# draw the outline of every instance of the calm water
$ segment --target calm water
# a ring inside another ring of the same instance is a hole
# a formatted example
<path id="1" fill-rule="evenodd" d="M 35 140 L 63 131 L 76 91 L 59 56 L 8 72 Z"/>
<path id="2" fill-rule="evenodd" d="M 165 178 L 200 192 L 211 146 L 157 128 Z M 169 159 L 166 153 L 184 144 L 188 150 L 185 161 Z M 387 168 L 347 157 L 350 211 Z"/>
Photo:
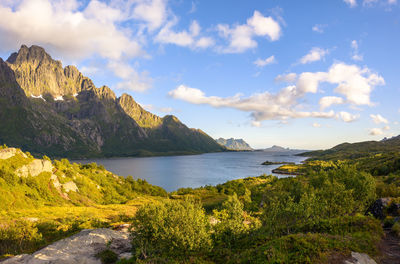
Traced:
<path id="1" fill-rule="evenodd" d="M 166 191 L 173 191 L 183 187 L 198 187 L 208 185 L 214 185 L 223 183 L 229 180 L 243 178 L 251 176 L 258 176 L 264 174 L 272 174 L 272 170 L 280 165 L 260 165 L 265 161 L 282 161 L 299 163 L 305 159 L 304 157 L 278 155 L 264 152 L 227 152 L 225 153 L 210 153 L 198 155 L 182 156 L 155 157 L 133 158 L 118 158 L 102 159 L 80 160 L 73 162 L 84 163 L 96 162 L 103 165 L 108 170 L 118 175 L 126 176 L 131 175 L 136 179 L 139 178 L 147 180 L 151 184 L 163 187 Z M 281 175 L 276 176 L 285 177 Z"/>

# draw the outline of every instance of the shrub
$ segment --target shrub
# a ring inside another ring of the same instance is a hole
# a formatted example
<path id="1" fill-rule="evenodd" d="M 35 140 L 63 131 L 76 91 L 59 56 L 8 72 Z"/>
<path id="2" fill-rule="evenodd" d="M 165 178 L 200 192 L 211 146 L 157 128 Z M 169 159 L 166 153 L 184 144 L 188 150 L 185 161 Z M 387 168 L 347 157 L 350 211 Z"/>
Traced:
<path id="1" fill-rule="evenodd" d="M 107 249 L 100 252 L 96 255 L 101 261 L 104 264 L 111 264 L 116 263 L 118 259 L 118 255 L 116 253 L 109 249 Z"/>
<path id="2" fill-rule="evenodd" d="M 228 199 L 224 202 L 220 211 L 216 210 L 213 211 L 213 217 L 215 218 L 216 222 L 212 229 L 214 229 L 213 236 L 214 243 L 217 245 L 222 245 L 226 248 L 230 248 L 236 244 L 237 236 L 245 231 L 246 227 L 244 223 L 245 218 L 244 217 L 243 204 L 239 200 L 235 192 L 234 195 L 228 197 Z"/>
<path id="3" fill-rule="evenodd" d="M 186 256 L 200 252 L 204 252 L 209 250 L 211 246 L 211 240 L 208 220 L 203 209 L 199 203 L 192 200 L 176 201 L 169 200 L 158 204 L 150 204 L 139 209 L 133 221 L 133 246 L 136 257 L 143 258 L 167 255 L 171 257 L 175 256 L 179 257 Z"/>

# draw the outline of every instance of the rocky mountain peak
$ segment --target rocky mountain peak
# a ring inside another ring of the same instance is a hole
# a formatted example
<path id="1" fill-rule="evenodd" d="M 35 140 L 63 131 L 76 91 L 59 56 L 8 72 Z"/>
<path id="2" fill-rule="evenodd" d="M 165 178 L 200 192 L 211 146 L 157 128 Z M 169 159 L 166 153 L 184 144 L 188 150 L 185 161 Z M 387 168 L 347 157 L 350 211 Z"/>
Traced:
<path id="1" fill-rule="evenodd" d="M 107 86 L 103 86 L 95 90 L 97 95 L 100 99 L 105 99 L 116 100 L 116 96 L 114 92 Z"/>
<path id="2" fill-rule="evenodd" d="M 118 97 L 118 102 L 121 107 L 125 112 L 128 115 L 136 121 L 139 125 L 139 126 L 144 127 L 152 128 L 161 125 L 162 121 L 162 119 L 158 116 L 151 113 L 142 108 L 131 96 L 125 93 L 124 94 L 123 93 L 119 99 Z"/>
<path id="3" fill-rule="evenodd" d="M 252 149 L 249 144 L 242 139 L 237 139 L 231 138 L 227 139 L 221 138 L 219 138 L 215 141 L 219 144 L 228 148 L 228 149 L 235 150 L 252 150 Z"/>
<path id="4" fill-rule="evenodd" d="M 25 62 L 32 62 L 37 64 L 44 61 L 49 62 L 54 61 L 51 57 L 43 48 L 39 46 L 33 45 L 29 48 L 25 45 L 22 45 L 19 51 L 10 55 L 10 56 L 7 60 L 7 62 L 13 64 L 17 63 L 19 64 Z"/>

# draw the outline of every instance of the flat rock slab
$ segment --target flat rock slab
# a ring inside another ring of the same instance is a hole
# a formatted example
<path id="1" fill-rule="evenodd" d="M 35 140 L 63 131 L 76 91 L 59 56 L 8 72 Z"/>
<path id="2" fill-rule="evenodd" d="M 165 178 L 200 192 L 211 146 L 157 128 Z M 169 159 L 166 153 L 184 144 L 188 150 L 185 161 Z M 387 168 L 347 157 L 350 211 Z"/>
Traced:
<path id="1" fill-rule="evenodd" d="M 352 258 L 351 260 L 347 260 L 343 263 L 346 264 L 377 264 L 373 259 L 369 257 L 369 255 L 363 253 L 353 252 L 351 254 Z"/>
<path id="2" fill-rule="evenodd" d="M 27 254 L 19 255 L 1 262 L 1 264 L 50 264 L 101 264 L 100 260 L 96 258 L 96 254 L 108 248 L 110 249 L 119 255 L 123 255 L 131 251 L 131 243 L 129 237 L 129 233 L 125 232 L 111 230 L 111 229 L 102 228 L 100 229 L 89 229 L 83 230 L 79 233 L 67 238 L 60 240 L 30 255 Z"/>

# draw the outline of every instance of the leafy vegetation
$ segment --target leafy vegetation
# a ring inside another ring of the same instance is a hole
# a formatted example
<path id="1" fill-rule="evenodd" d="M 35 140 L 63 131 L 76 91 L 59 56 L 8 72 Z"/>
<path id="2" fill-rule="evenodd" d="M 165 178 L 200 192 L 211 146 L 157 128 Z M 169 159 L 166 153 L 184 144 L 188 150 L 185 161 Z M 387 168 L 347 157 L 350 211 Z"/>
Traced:
<path id="1" fill-rule="evenodd" d="M 48 157 L 43 157 L 43 162 L 47 160 L 52 166 L 51 171 L 38 171 L 36 176 L 29 175 L 25 177 L 20 173 L 21 169 L 29 167 L 35 159 L 29 154 L 16 149 L 15 155 L 7 159 L 0 159 L 0 255 L 16 254 L 30 252 L 59 239 L 73 234 L 86 228 L 111 227 L 118 224 L 130 222 L 137 208 L 146 203 L 164 199 L 167 195 L 166 191 L 159 187 L 151 185 L 140 179 L 135 180 L 131 176 L 124 178 L 107 171 L 104 167 L 93 163 L 85 165 L 72 163 L 65 159 L 50 161 Z M 76 186 L 76 190 L 65 190 L 71 184 Z M 3 145 L 0 150 L 8 148 Z"/>
<path id="2" fill-rule="evenodd" d="M 353 251 L 366 253 L 372 256 L 380 255 L 378 246 L 383 234 L 381 221 L 366 213 L 376 198 L 387 196 L 394 197 L 388 207 L 397 206 L 400 195 L 400 174 L 397 168 L 396 157 L 392 152 L 364 156 L 353 160 L 310 160 L 300 165 L 289 164 L 294 171 L 301 170 L 302 176 L 280 178 L 265 175 L 235 180 L 214 186 L 206 186 L 199 188 L 183 188 L 168 194 L 160 188 L 150 185 L 145 181 L 119 177 L 94 164 L 83 165 L 70 163 L 66 160 L 52 161 L 53 171 L 41 173 L 37 176 L 20 177 L 17 169 L 32 163 L 33 157 L 26 153 L 24 157 L 21 153 L 0 162 L 0 196 L 2 202 L 0 206 L 0 254 L 17 254 L 23 252 L 31 252 L 40 247 L 85 228 L 110 227 L 124 223 L 132 223 L 133 258 L 119 263 L 331 263 L 337 254 L 346 258 Z M 80 191 L 61 192 L 51 184 L 55 174 L 61 185 L 73 181 Z M 387 216 L 382 223 L 394 231 L 400 233 L 399 223 L 395 217 Z M 103 251 L 104 263 L 112 263 L 116 261 L 114 254 Z"/>

